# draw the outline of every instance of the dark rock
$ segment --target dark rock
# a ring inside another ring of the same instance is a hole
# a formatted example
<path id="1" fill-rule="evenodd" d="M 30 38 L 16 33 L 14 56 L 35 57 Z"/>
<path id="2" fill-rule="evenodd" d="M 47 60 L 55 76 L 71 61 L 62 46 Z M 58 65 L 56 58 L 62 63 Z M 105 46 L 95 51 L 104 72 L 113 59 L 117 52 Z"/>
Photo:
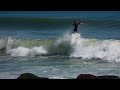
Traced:
<path id="1" fill-rule="evenodd" d="M 115 76 L 106 75 L 102 76 L 97 76 L 97 79 L 120 79 L 118 76 Z"/>
<path id="2" fill-rule="evenodd" d="M 17 79 L 48 79 L 50 78 L 43 77 L 39 77 L 33 74 L 29 73 L 23 73 L 25 74 L 21 74 Z"/>
<path id="3" fill-rule="evenodd" d="M 97 76 L 89 74 L 81 74 L 75 79 L 120 79 L 118 76 L 109 75 Z"/>
<path id="4" fill-rule="evenodd" d="M 89 74 L 81 74 L 76 78 L 79 79 L 96 79 L 96 76 Z"/>

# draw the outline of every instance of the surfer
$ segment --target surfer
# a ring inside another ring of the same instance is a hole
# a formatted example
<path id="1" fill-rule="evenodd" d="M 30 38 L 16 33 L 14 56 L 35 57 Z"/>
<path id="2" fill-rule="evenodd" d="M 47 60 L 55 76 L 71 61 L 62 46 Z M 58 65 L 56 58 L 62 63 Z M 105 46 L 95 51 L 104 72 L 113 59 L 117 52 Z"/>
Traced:
<path id="1" fill-rule="evenodd" d="M 78 25 L 81 24 L 76 22 L 78 21 L 74 20 L 74 22 L 72 26 L 74 26 L 73 33 L 76 32 L 78 33 L 77 28 L 78 30 Z"/>

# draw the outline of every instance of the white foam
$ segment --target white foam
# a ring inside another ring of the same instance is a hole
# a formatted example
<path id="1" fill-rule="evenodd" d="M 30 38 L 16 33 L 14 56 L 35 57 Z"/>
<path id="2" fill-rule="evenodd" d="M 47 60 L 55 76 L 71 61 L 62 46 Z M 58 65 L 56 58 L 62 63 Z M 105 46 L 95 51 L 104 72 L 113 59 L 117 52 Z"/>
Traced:
<path id="1" fill-rule="evenodd" d="M 102 40 L 92 39 L 88 39 L 82 38 L 80 34 L 76 33 L 75 34 L 65 33 L 67 34 L 63 35 L 64 36 L 60 38 L 56 41 L 56 45 L 64 42 L 67 43 L 68 43 L 72 46 L 73 50 L 71 54 L 70 53 L 70 58 L 77 58 L 81 57 L 87 59 L 95 58 L 99 58 L 103 60 L 108 60 L 110 62 L 120 62 L 120 40 Z"/>
<path id="2" fill-rule="evenodd" d="M 10 54 L 10 55 L 15 57 L 20 56 L 33 56 L 45 54 L 47 53 L 47 51 L 45 47 L 41 46 L 38 47 L 34 46 L 32 48 L 28 48 L 26 47 L 20 46 L 20 41 L 19 43 L 20 40 L 10 37 L 7 38 L 9 39 L 0 39 L 0 49 L 5 48 L 6 48 L 6 54 Z"/>
<path id="3" fill-rule="evenodd" d="M 68 31 L 66 34 L 59 38 L 58 39 L 55 43 L 55 44 L 59 44 L 65 42 L 69 42 L 72 46 L 72 44 L 76 44 L 79 39 L 80 42 L 81 38 L 80 40 L 81 36 L 81 35 L 77 33 L 73 34 L 70 34 Z"/>
<path id="4" fill-rule="evenodd" d="M 6 48 L 6 43 L 7 43 L 4 39 L 0 39 L 0 49 L 4 48 L 5 46 Z"/>
<path id="5" fill-rule="evenodd" d="M 10 53 L 8 51 L 13 48 L 14 48 L 18 45 L 18 41 L 20 41 L 14 38 L 8 37 L 7 43 L 6 46 L 6 53 Z"/>
<path id="6" fill-rule="evenodd" d="M 100 42 L 99 40 L 95 40 L 97 41 L 94 43 L 89 41 L 92 41 L 91 39 L 85 39 L 79 38 L 81 39 L 76 39 L 73 37 L 74 44 L 75 42 L 77 43 L 75 44 L 74 45 L 74 50 L 71 54 L 70 57 L 76 57 L 76 58 L 80 57 L 89 59 L 94 58 L 99 58 L 105 60 L 107 60 L 111 62 L 112 61 L 116 62 L 120 62 L 120 41 L 118 40 L 104 40 Z M 86 44 L 87 42 L 88 44 L 86 47 Z M 88 42 L 90 42 L 89 44 Z"/>
<path id="7" fill-rule="evenodd" d="M 44 46 L 42 46 L 38 47 L 29 48 L 21 47 L 17 47 L 19 48 L 9 50 L 9 54 L 12 56 L 16 56 L 14 57 L 19 56 L 31 56 L 40 55 L 48 53 L 47 52 L 45 48 L 42 47 Z"/>

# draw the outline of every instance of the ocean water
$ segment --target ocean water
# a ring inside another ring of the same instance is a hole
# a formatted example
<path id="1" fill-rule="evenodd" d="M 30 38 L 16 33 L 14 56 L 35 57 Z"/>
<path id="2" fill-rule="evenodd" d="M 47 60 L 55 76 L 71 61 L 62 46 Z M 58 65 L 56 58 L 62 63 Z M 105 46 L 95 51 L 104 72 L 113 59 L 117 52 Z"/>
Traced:
<path id="1" fill-rule="evenodd" d="M 26 73 L 32 73 L 38 76 L 51 78 L 52 79 L 69 79 L 76 78 L 80 74 L 84 73 L 98 75 L 116 75 L 120 76 L 120 11 L 0 11 L 0 79 L 15 79 L 21 75 L 19 74 Z M 72 34 L 73 28 L 72 24 L 74 19 L 77 19 L 81 23 L 78 28 L 78 33 Z"/>

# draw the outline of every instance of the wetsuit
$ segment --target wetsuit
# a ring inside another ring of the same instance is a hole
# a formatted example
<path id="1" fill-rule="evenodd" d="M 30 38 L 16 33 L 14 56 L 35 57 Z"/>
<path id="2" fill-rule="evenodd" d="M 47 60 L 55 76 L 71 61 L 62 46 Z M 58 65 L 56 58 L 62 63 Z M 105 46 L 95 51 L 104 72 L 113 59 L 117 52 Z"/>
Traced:
<path id="1" fill-rule="evenodd" d="M 73 33 L 76 32 L 78 33 L 77 28 L 78 30 L 78 25 L 81 23 L 76 23 L 78 24 L 74 24 L 73 23 L 74 27 Z"/>

